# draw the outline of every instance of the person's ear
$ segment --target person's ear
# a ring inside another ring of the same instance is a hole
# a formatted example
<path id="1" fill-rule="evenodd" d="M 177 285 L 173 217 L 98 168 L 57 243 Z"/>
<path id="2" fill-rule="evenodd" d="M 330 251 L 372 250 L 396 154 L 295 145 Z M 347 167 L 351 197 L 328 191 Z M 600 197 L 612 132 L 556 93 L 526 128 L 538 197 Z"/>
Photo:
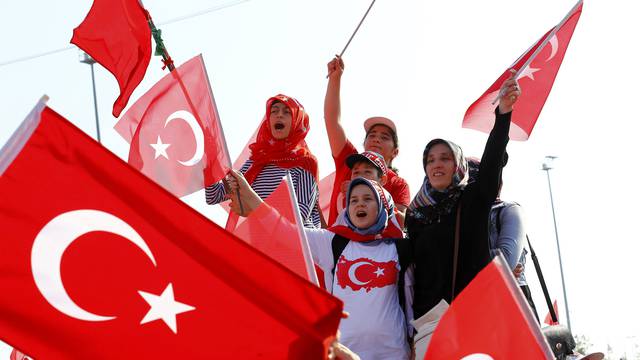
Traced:
<path id="1" fill-rule="evenodd" d="M 380 179 L 380 183 L 383 187 L 385 185 L 388 179 L 388 176 L 387 175 L 383 175 Z"/>
<path id="2" fill-rule="evenodd" d="M 395 148 L 392 152 L 392 159 L 395 159 L 395 156 L 396 158 L 399 152 L 399 148 Z"/>

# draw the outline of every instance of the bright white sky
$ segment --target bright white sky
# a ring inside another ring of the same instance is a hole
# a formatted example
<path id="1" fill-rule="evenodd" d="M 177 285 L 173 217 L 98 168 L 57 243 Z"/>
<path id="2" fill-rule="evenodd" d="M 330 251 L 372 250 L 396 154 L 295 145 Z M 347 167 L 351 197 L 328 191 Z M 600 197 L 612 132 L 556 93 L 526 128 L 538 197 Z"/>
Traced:
<path id="1" fill-rule="evenodd" d="M 640 312 L 637 308 L 638 250 L 637 205 L 640 201 L 634 182 L 639 174 L 634 158 L 638 116 L 629 106 L 637 103 L 639 77 L 636 67 L 640 61 L 639 24 L 640 3 L 632 0 L 586 0 L 583 12 L 552 91 L 529 141 L 509 143 L 510 160 L 504 176 L 503 198 L 520 202 L 527 213 L 527 229 L 541 262 L 553 298 L 559 298 L 561 317 L 565 316 L 547 179 L 540 167 L 546 155 L 557 155 L 551 175 L 573 333 L 587 335 L 604 352 L 609 342 L 618 353 L 633 351 L 631 342 L 640 342 Z M 467 155 L 480 156 L 487 135 L 460 127 L 464 111 L 494 81 L 503 70 L 547 30 L 561 20 L 574 4 L 573 0 L 540 0 L 533 2 L 505 0 L 415 1 L 378 0 L 344 57 L 346 68 L 343 78 L 343 121 L 350 138 L 358 145 L 363 138 L 362 120 L 379 114 L 396 120 L 402 151 L 394 163 L 415 191 L 422 182 L 421 156 L 423 147 L 432 137 L 448 138 L 462 145 Z M 224 0 L 143 1 L 157 24 L 231 2 L 237 5 L 194 18 L 159 26 L 171 55 L 178 65 L 199 53 L 203 53 L 233 160 L 263 116 L 264 103 L 269 96 L 282 93 L 298 98 L 310 114 L 312 129 L 306 140 L 320 161 L 321 176 L 334 171 L 322 116 L 327 61 L 342 48 L 370 2 L 366 0 L 254 0 L 242 1 Z M 43 93 L 51 97 L 49 105 L 90 135 L 95 136 L 90 67 L 78 62 L 77 50 L 73 49 L 0 68 L 0 145 L 4 144 Z M 0 14 L 0 32 L 3 36 L 0 63 L 67 46 L 73 29 L 81 22 L 91 6 L 90 0 L 3 2 Z M 113 76 L 96 65 L 98 105 L 103 145 L 126 160 L 128 145 L 113 130 L 112 104 L 119 91 Z M 137 99 L 163 75 L 158 57 L 153 59 L 145 79 L 131 99 Z M 541 317 L 548 312 L 531 261 L 526 271 Z M 217 208 L 205 205 L 203 192 L 185 199 L 190 205 L 214 220 L 221 221 Z M 0 344 L 0 359 L 8 357 L 8 349 Z"/>

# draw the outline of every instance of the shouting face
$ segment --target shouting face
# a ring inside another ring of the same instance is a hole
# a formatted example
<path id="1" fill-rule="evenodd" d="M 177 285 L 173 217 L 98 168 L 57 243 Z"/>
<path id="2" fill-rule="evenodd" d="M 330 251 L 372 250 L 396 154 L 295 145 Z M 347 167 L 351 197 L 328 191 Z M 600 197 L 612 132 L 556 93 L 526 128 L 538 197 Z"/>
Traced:
<path id="1" fill-rule="evenodd" d="M 354 226 L 360 229 L 366 229 L 375 224 L 378 214 L 378 206 L 377 199 L 370 187 L 364 184 L 354 186 L 351 192 L 350 197 L 348 200 L 348 210 L 349 218 Z"/>
<path id="2" fill-rule="evenodd" d="M 287 138 L 290 132 L 292 123 L 292 116 L 290 108 L 285 104 L 281 102 L 274 102 L 271 107 L 269 116 L 269 120 L 271 132 L 273 137 L 277 140 L 281 140 Z"/>

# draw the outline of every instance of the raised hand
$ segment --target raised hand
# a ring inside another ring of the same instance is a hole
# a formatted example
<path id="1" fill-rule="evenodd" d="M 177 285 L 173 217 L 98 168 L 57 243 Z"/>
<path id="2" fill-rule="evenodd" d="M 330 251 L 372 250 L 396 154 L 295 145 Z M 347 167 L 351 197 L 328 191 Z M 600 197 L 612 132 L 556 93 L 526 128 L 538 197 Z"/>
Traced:
<path id="1" fill-rule="evenodd" d="M 239 171 L 233 170 L 229 172 L 227 181 L 231 189 L 235 196 L 231 196 L 231 202 L 230 207 L 232 211 L 241 216 L 247 216 L 263 202 L 257 193 L 251 187 L 242 174 Z"/>
<path id="2" fill-rule="evenodd" d="M 521 90 L 515 78 L 516 71 L 513 69 L 511 69 L 511 75 L 501 86 L 500 92 L 499 113 L 504 114 L 513 111 L 513 106 L 517 101 L 518 98 L 521 94 Z"/>
<path id="3" fill-rule="evenodd" d="M 341 77 L 344 70 L 344 63 L 340 56 L 336 55 L 327 65 L 328 75 L 326 76 L 332 79 L 338 79 Z"/>

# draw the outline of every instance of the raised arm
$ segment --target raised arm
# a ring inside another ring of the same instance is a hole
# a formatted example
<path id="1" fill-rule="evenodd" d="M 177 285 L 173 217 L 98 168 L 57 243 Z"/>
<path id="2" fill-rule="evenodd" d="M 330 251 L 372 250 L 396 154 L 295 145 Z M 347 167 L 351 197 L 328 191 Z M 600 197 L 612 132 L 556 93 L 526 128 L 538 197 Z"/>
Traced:
<path id="1" fill-rule="evenodd" d="M 272 229 L 274 233 L 292 233 L 292 229 L 295 225 L 287 221 L 281 221 L 281 216 L 277 209 L 273 208 L 264 202 L 251 187 L 241 173 L 236 171 L 231 171 L 228 180 L 230 188 L 233 194 L 238 193 L 243 205 L 244 213 L 240 214 L 240 207 L 235 195 L 231 199 L 231 210 L 241 215 L 246 216 L 255 212 L 255 216 L 261 221 L 262 225 Z M 334 234 L 324 229 L 314 229 L 304 228 L 314 262 L 326 271 L 330 272 L 333 265 L 333 255 L 331 247 L 331 240 Z"/>
<path id="2" fill-rule="evenodd" d="M 347 139 L 346 134 L 340 122 L 340 115 L 341 111 L 340 96 L 341 77 L 344 69 L 344 64 L 341 57 L 337 56 L 327 64 L 329 78 L 325 97 L 324 108 L 324 114 L 326 130 L 328 135 L 331 151 L 334 158 L 339 155 L 346 143 Z"/>
<path id="3" fill-rule="evenodd" d="M 500 90 L 503 95 L 500 99 L 500 103 L 495 112 L 496 117 L 494 126 L 489 135 L 480 164 L 477 182 L 477 187 L 480 189 L 479 194 L 485 197 L 486 202 L 492 203 L 496 197 L 498 192 L 499 182 L 503 159 L 507 144 L 509 140 L 508 134 L 510 128 L 512 109 L 520 94 L 520 90 L 514 77 L 515 71 L 512 69 L 512 76 L 504 82 Z"/>

